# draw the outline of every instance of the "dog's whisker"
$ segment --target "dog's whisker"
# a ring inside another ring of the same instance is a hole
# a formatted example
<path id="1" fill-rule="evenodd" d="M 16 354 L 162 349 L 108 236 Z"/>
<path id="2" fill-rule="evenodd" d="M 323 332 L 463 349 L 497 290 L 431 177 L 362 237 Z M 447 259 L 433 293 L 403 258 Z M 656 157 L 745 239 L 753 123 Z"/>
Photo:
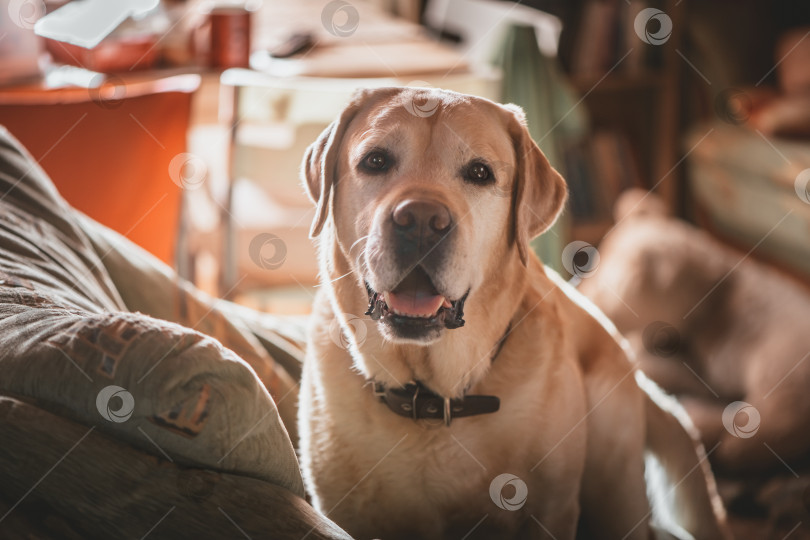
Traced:
<path id="1" fill-rule="evenodd" d="M 350 247 L 348 251 L 350 255 L 355 246 L 364 240 L 366 240 L 372 236 L 371 234 L 368 234 L 357 239 Z"/>
<path id="2" fill-rule="evenodd" d="M 355 270 L 351 270 L 345 274 L 334 279 L 329 281 L 322 282 L 314 286 L 315 288 L 323 286 L 327 284 L 335 283 L 336 282 L 350 275 L 355 272 Z"/>
<path id="3" fill-rule="evenodd" d="M 368 245 L 366 244 L 357 256 L 355 260 L 355 267 L 365 267 L 363 263 L 364 256 L 367 256 L 368 252 Z M 365 270 L 367 273 L 368 269 L 366 267 Z"/>
<path id="4" fill-rule="evenodd" d="M 356 272 L 356 270 L 350 270 L 350 271 L 340 276 L 329 281 L 323 282 L 314 286 L 316 287 L 320 287 L 327 284 L 331 284 L 336 282 Z M 351 245 L 349 249 L 349 253 L 361 242 L 371 237 L 371 234 L 362 237 L 357 240 Z M 360 261 L 363 254 L 366 253 L 367 243 L 366 244 L 358 255 L 358 259 L 356 261 L 356 267 L 360 267 Z"/>

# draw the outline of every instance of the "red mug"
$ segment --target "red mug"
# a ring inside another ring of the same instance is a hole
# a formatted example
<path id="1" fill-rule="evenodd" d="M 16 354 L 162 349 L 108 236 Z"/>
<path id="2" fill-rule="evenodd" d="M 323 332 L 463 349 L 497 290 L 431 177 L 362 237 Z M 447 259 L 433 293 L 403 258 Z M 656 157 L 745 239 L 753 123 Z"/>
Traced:
<path id="1" fill-rule="evenodd" d="M 251 49 L 251 32 L 252 12 L 248 9 L 236 7 L 213 8 L 209 15 L 210 31 L 210 43 L 209 62 L 212 67 L 218 68 L 249 67 L 249 60 Z"/>

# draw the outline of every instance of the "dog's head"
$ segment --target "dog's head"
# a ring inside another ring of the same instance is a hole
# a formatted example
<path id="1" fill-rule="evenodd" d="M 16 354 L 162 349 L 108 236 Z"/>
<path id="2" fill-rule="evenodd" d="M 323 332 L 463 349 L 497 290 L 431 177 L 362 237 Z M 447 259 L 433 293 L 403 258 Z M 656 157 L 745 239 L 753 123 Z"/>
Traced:
<path id="1" fill-rule="evenodd" d="M 351 271 L 357 295 L 366 300 L 384 338 L 391 341 L 428 344 L 440 339 L 444 333 L 463 324 L 464 301 L 473 302 L 484 284 L 497 282 L 508 265 L 528 265 L 529 240 L 551 226 L 565 203 L 566 185 L 528 134 L 522 110 L 514 106 L 502 106 L 487 100 L 436 89 L 414 88 L 385 88 L 359 91 L 350 104 L 309 149 L 303 162 L 303 178 L 307 191 L 317 207 L 310 236 L 328 235 L 330 245 L 321 245 L 322 255 L 326 255 L 322 271 L 334 276 Z"/>

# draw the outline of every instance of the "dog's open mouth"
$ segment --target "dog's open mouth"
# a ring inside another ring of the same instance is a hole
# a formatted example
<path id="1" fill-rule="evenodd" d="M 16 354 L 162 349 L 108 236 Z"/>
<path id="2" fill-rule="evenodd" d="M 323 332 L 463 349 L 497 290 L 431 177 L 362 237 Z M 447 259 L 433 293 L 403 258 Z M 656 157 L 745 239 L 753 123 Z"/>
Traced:
<path id="1" fill-rule="evenodd" d="M 420 267 L 416 267 L 395 287 L 390 291 L 376 292 L 366 282 L 366 288 L 369 295 L 369 307 L 366 315 L 395 328 L 402 334 L 417 334 L 431 330 L 445 328 L 452 329 L 464 326 L 463 309 L 467 295 L 457 300 L 451 300 L 440 294 L 425 271 Z"/>

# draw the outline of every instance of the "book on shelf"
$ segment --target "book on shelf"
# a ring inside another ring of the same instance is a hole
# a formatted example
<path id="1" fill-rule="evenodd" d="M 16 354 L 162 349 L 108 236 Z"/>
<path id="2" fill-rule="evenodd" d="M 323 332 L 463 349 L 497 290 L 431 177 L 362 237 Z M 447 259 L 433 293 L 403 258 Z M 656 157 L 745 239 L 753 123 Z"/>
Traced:
<path id="1" fill-rule="evenodd" d="M 572 61 L 572 74 L 586 78 L 601 76 L 610 68 L 609 64 L 612 58 L 617 28 L 614 22 L 618 5 L 614 0 L 588 0 L 584 7 L 574 47 Z"/>
<path id="2" fill-rule="evenodd" d="M 571 76 L 587 80 L 598 79 L 612 70 L 616 73 L 631 76 L 641 76 L 656 65 L 658 53 L 657 47 L 648 45 L 636 34 L 635 19 L 643 9 L 654 6 L 658 3 L 645 0 L 586 0 L 576 32 L 571 58 Z"/>
<path id="3" fill-rule="evenodd" d="M 583 140 L 563 146 L 562 152 L 564 159 L 565 171 L 570 193 L 569 208 L 574 221 L 585 222 L 611 220 L 613 206 L 620 193 L 629 188 L 642 186 L 638 165 L 632 147 L 626 138 L 618 132 L 602 130 L 593 133 Z"/>

